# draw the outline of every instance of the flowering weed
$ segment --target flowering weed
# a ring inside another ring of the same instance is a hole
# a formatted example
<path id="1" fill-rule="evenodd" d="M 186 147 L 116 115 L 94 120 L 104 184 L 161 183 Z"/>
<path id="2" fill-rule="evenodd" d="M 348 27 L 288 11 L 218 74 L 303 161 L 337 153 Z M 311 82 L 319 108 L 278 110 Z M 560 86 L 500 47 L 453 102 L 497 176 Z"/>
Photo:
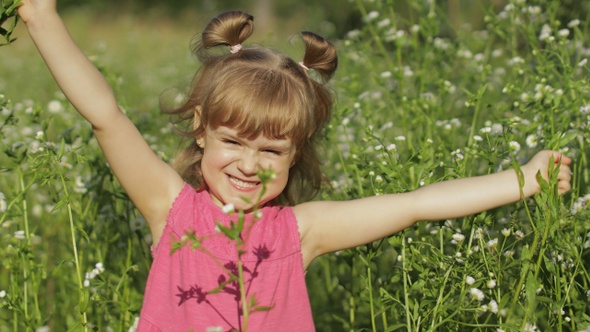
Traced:
<path id="1" fill-rule="evenodd" d="M 519 203 L 460 219 L 418 224 L 389 238 L 319 258 L 307 271 L 307 281 L 318 331 L 586 331 L 590 325 L 590 143 L 589 18 L 575 15 L 590 12 L 590 3 L 579 2 L 579 11 L 565 11 L 558 0 L 508 0 L 498 8 L 484 8 L 479 28 L 452 24 L 442 1 L 355 1 L 364 23 L 338 42 L 341 68 L 334 84 L 339 100 L 329 128 L 325 170 L 332 185 L 321 194 L 321 199 L 347 199 L 407 191 L 447 179 L 490 173 L 523 163 L 541 148 L 562 150 L 574 159 L 571 193 L 558 197 L 553 179 L 542 184 L 542 193 Z M 48 102 L 35 100 L 12 101 L 0 94 L 0 258 L 0 331 L 69 330 L 101 330 L 127 331 L 136 324 L 150 262 L 149 237 L 143 221 L 113 177 L 86 124 L 60 95 Z M 173 155 L 177 144 L 155 107 L 148 113 L 127 112 L 153 148 L 164 160 Z M 121 77 L 100 66 L 117 90 L 126 88 Z M 151 99 L 139 93 L 134 99 Z M 155 73 L 148 81 L 159 81 Z"/>

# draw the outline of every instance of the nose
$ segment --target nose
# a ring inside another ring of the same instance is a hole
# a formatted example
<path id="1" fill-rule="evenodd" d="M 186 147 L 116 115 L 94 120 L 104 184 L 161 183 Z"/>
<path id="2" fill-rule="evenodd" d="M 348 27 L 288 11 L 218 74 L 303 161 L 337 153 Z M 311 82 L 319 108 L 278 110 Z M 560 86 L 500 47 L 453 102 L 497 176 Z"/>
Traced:
<path id="1" fill-rule="evenodd" d="M 241 153 L 240 158 L 238 164 L 238 168 L 242 174 L 249 176 L 256 175 L 260 168 L 260 163 L 258 152 L 250 150 L 246 150 Z"/>

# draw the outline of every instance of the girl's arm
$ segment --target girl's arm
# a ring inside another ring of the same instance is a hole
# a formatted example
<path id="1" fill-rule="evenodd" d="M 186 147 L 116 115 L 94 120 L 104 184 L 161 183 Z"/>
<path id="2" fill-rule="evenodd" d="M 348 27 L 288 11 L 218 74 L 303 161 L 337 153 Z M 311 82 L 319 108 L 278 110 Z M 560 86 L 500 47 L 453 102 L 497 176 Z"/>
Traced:
<path id="1" fill-rule="evenodd" d="M 56 11 L 56 0 L 24 0 L 19 10 L 19 14 L 27 26 L 30 34 L 40 53 L 61 89 L 69 100 L 85 119 L 91 123 L 95 135 L 112 170 L 123 187 L 149 224 L 153 234 L 158 239 L 158 229 L 163 229 L 167 213 L 174 198 L 184 183 L 177 173 L 155 155 L 131 121 L 122 113 L 115 99 L 113 91 L 100 73 L 76 45 Z"/>
<path id="2" fill-rule="evenodd" d="M 521 191 L 516 170 L 506 170 L 498 173 L 482 176 L 445 181 L 429 185 L 412 192 L 377 196 L 350 201 L 336 202 L 311 202 L 296 206 L 295 210 L 301 233 L 303 253 L 306 265 L 321 254 L 364 244 L 398 232 L 412 225 L 419 220 L 445 220 L 477 213 L 521 200 Z M 541 172 L 542 176 L 547 180 L 549 168 L 559 166 L 558 185 L 560 194 L 569 191 L 571 175 L 569 166 L 571 159 L 557 152 L 541 151 L 530 162 L 521 167 L 524 184 L 522 192 L 526 198 L 539 191 L 540 187 L 536 179 L 537 172 Z M 554 165 L 550 165 L 550 160 L 554 160 Z"/>

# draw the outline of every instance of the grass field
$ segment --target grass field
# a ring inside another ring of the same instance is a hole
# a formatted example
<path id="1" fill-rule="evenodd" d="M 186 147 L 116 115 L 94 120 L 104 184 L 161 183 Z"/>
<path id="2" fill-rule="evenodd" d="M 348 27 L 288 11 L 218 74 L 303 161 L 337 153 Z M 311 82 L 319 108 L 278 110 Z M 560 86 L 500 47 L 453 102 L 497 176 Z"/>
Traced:
<path id="1" fill-rule="evenodd" d="M 337 41 L 341 68 L 332 83 L 338 98 L 325 141 L 326 174 L 332 182 L 318 198 L 338 200 L 408 191 L 442 180 L 491 173 L 522 164 L 542 148 L 562 150 L 574 159 L 571 193 L 558 197 L 553 180 L 543 185 L 543 192 L 529 200 L 460 219 L 418 224 L 400 233 L 361 247 L 327 255 L 313 262 L 306 275 L 317 331 L 590 331 L 590 64 L 590 17 L 577 17 L 577 12 L 562 13 L 559 0 L 513 1 L 496 11 L 487 11 L 476 31 L 466 24 L 453 29 L 444 10 L 431 1 L 411 2 L 412 15 L 401 15 L 384 1 L 355 1 L 365 24 Z M 130 331 L 139 313 L 150 260 L 148 229 L 109 170 L 87 124 L 63 98 L 21 25 L 16 32 L 17 42 L 0 50 L 0 331 Z M 111 82 L 127 115 L 134 121 L 154 150 L 168 162 L 183 145 L 158 107 L 159 95 L 168 88 L 185 88 L 198 65 L 187 49 L 198 24 L 191 18 L 164 19 L 156 15 L 104 14 L 82 9 L 66 13 L 65 19 L 75 39 Z M 289 35 L 302 29 L 303 19 L 287 23 L 286 36 L 259 34 L 297 59 L 302 56 L 301 44 L 287 42 Z"/>

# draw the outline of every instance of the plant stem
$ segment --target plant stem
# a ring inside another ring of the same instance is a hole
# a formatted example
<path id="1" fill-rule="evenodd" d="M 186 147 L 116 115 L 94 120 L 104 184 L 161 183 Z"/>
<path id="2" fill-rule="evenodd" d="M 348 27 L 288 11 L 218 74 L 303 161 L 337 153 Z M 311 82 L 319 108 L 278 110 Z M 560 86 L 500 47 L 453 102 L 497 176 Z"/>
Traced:
<path id="1" fill-rule="evenodd" d="M 238 278 L 240 290 L 242 305 L 243 320 L 242 329 L 243 332 L 246 332 L 247 330 L 249 315 L 249 303 L 247 302 L 245 285 L 244 284 L 243 267 L 243 263 L 240 256 L 238 260 Z"/>
<path id="2" fill-rule="evenodd" d="M 66 207 L 67 205 L 68 216 L 69 220 L 70 232 L 72 243 L 72 247 L 74 255 L 74 261 L 76 269 L 76 273 L 78 285 L 80 292 L 83 288 L 82 276 L 79 257 L 78 253 L 75 228 L 72 209 L 69 192 L 66 183 L 65 179 L 62 173 L 58 172 L 67 202 Z M 82 317 L 82 324 L 85 332 L 88 331 L 87 316 L 85 311 L 80 313 Z"/>
<path id="3" fill-rule="evenodd" d="M 409 308 L 408 283 L 407 269 L 406 262 L 406 253 L 405 236 L 402 241 L 402 264 L 403 278 L 404 298 L 406 317 L 407 330 L 412 332 L 411 323 L 411 314 Z"/>

